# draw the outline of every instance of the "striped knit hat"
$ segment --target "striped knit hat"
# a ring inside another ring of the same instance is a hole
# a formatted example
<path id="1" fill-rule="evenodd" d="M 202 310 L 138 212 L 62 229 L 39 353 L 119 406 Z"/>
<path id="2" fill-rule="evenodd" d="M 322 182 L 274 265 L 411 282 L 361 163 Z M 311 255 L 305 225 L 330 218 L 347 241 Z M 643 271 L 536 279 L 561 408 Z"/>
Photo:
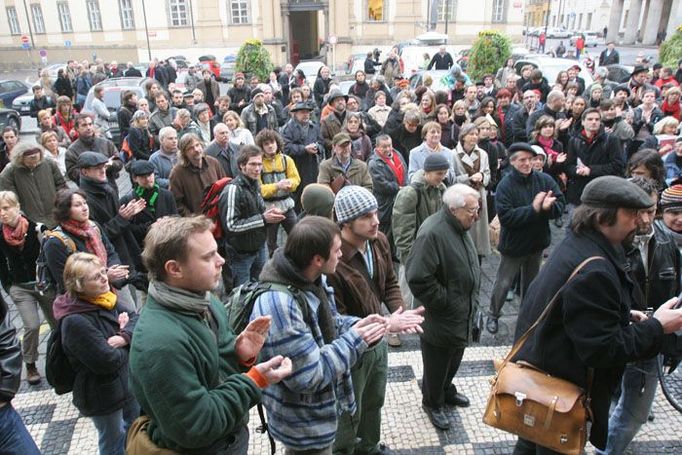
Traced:
<path id="1" fill-rule="evenodd" d="M 339 223 L 344 223 L 352 221 L 361 216 L 378 208 L 378 204 L 374 195 L 368 190 L 363 187 L 354 185 L 344 187 L 337 193 L 334 204 L 336 216 Z"/>
<path id="2" fill-rule="evenodd" d="M 682 209 L 682 185 L 674 185 L 664 190 L 661 196 L 660 205 L 663 210 L 668 209 Z"/>

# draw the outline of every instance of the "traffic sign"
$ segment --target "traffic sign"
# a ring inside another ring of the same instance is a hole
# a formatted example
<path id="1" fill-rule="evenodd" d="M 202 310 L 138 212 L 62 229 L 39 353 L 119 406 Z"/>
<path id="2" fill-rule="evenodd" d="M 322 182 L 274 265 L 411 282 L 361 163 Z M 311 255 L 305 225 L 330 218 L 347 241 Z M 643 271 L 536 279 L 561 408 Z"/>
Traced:
<path id="1" fill-rule="evenodd" d="M 334 45 L 338 44 L 337 43 L 337 37 L 334 35 L 330 35 L 328 40 L 329 44 Z"/>
<path id="2" fill-rule="evenodd" d="M 40 57 L 45 58 L 43 57 L 47 57 L 47 51 L 45 49 L 41 49 L 39 52 Z"/>
<path id="3" fill-rule="evenodd" d="M 27 50 L 30 49 L 30 44 L 28 43 L 22 43 L 22 48 Z"/>
<path id="4" fill-rule="evenodd" d="M 24 44 L 28 44 L 29 42 L 29 37 L 26 35 L 22 35 L 21 38 L 21 43 Z"/>
<path id="5" fill-rule="evenodd" d="M 64 41 L 64 45 L 66 48 L 70 48 L 72 46 L 72 42 L 70 40 L 66 40 Z"/>

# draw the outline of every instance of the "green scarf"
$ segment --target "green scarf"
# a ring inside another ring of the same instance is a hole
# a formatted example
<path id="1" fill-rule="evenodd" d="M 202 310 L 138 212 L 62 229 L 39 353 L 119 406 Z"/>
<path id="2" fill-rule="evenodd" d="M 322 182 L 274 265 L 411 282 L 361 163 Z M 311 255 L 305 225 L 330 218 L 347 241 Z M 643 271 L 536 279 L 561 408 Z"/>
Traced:
<path id="1" fill-rule="evenodd" d="M 165 307 L 177 311 L 197 314 L 204 317 L 210 305 L 210 293 L 206 292 L 202 294 L 170 286 L 162 282 L 153 280 L 149 283 L 148 293 L 156 302 Z"/>
<path id="2" fill-rule="evenodd" d="M 140 186 L 137 186 L 134 191 L 136 195 L 140 198 L 145 199 L 146 203 L 147 203 L 146 207 L 151 213 L 155 212 L 155 205 L 158 198 L 159 192 L 159 188 L 158 184 L 154 184 L 154 186 L 151 190 Z"/>

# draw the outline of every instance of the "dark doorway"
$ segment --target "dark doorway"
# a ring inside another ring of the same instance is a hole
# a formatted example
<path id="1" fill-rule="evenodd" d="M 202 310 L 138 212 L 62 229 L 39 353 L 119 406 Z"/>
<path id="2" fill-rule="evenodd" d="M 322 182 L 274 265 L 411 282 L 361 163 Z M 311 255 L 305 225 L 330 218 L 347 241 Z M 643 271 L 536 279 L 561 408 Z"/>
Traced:
<path id="1" fill-rule="evenodd" d="M 290 61 L 295 65 L 301 60 L 311 59 L 316 57 L 319 53 L 318 38 L 318 11 L 291 11 L 290 16 L 291 50 Z"/>

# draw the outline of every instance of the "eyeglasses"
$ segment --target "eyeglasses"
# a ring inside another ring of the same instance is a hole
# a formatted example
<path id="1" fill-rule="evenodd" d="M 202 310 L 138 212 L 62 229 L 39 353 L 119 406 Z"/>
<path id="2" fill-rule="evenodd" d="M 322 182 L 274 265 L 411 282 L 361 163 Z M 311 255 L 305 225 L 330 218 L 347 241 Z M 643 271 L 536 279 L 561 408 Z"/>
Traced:
<path id="1" fill-rule="evenodd" d="M 478 206 L 472 208 L 468 207 L 464 206 L 466 207 L 461 207 L 465 210 L 471 215 L 475 215 L 479 213 L 482 207 Z"/>

